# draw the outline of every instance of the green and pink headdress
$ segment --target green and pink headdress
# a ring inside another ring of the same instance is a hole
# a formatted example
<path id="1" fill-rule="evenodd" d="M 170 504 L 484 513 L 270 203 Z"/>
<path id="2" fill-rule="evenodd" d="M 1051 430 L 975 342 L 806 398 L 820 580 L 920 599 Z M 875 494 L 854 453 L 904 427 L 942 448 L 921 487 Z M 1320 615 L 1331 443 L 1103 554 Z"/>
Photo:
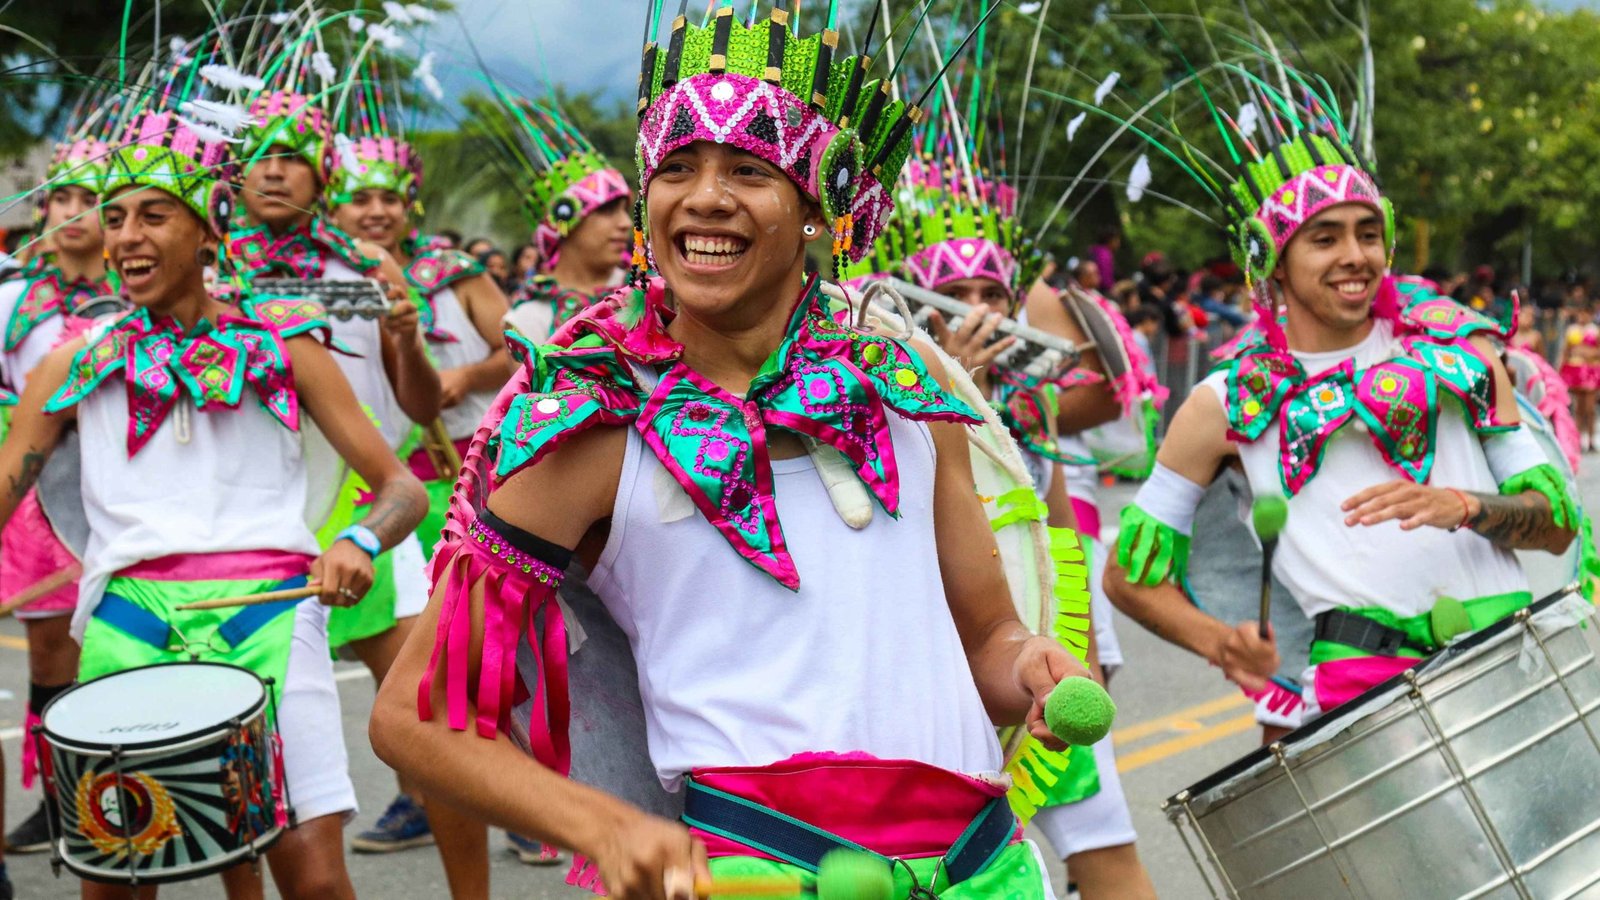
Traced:
<path id="1" fill-rule="evenodd" d="M 780 2 L 767 18 L 744 23 L 725 1 L 702 26 L 689 24 L 683 3 L 664 48 L 654 40 L 662 19 L 662 1 L 653 0 L 647 26 L 638 105 L 641 120 L 637 151 L 642 185 L 648 185 L 665 156 L 695 141 L 708 141 L 744 149 L 782 169 L 808 197 L 818 202 L 832 233 L 836 268 L 864 258 L 887 225 L 894 203 L 889 191 L 911 151 L 911 127 L 922 117 L 918 107 L 892 98 L 884 80 L 866 81 L 871 56 L 839 54 L 838 0 L 828 2 L 823 31 L 803 37 L 798 31 L 798 16 Z M 865 43 L 870 45 L 877 22 L 876 13 Z"/>
<path id="2" fill-rule="evenodd" d="M 368 77 L 348 82 L 336 106 L 335 115 L 339 129 L 333 138 L 333 167 L 325 189 L 326 198 L 331 206 L 347 204 L 360 190 L 375 189 L 390 191 L 404 198 L 413 214 L 422 215 L 420 193 L 423 179 L 423 162 L 416 150 L 406 139 L 405 114 L 400 105 L 397 89 L 386 92 L 378 61 L 363 48 L 357 54 L 368 59 Z"/>
<path id="3" fill-rule="evenodd" d="M 478 110 L 472 123 L 490 138 L 508 175 L 522 192 L 522 207 L 541 255 L 541 266 L 547 270 L 554 266 L 562 243 L 582 221 L 604 206 L 633 196 L 626 179 L 557 106 L 536 102 L 508 91 L 492 80 L 488 80 L 497 108 Z"/>
<path id="4" fill-rule="evenodd" d="M 1010 184 L 981 172 L 969 173 L 954 152 L 938 156 L 931 153 L 909 164 L 904 183 L 905 208 L 895 217 L 906 231 L 905 245 L 915 248 L 900 265 L 909 279 L 925 289 L 937 290 L 952 282 L 974 278 L 986 278 L 1006 286 L 1018 303 L 1041 269 L 1042 258 L 1017 218 L 1018 191 Z"/>

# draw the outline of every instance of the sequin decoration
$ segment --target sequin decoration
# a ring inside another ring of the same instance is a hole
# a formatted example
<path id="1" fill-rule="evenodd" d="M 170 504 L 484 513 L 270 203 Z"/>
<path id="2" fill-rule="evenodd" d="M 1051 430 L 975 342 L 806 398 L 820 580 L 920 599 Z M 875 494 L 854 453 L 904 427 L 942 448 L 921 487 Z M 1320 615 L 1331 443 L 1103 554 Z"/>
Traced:
<path id="1" fill-rule="evenodd" d="M 354 238 L 319 218 L 313 218 L 308 226 L 273 235 L 265 225 L 233 230 L 226 239 L 227 258 L 246 279 L 280 277 L 310 279 L 322 278 L 329 258 L 335 259 L 365 275 L 378 270 L 380 259 L 363 255 Z"/>

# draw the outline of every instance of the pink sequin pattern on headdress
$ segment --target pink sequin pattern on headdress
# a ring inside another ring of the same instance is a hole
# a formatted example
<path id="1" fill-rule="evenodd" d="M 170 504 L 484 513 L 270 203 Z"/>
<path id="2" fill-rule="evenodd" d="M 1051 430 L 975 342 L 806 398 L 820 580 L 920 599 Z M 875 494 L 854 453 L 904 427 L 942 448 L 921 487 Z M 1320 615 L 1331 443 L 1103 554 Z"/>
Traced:
<path id="1" fill-rule="evenodd" d="M 387 136 L 381 137 L 368 136 L 355 139 L 352 143 L 352 151 L 356 159 L 363 163 L 380 163 L 398 167 L 411 173 L 415 185 L 420 188 L 422 181 L 422 161 L 409 144 Z M 367 168 L 363 165 L 355 174 L 364 174 Z"/>
<path id="2" fill-rule="evenodd" d="M 325 148 L 333 143 L 333 132 L 323 110 L 308 97 L 287 91 L 274 91 L 257 96 L 250 102 L 249 111 L 257 120 L 265 122 L 281 117 L 290 119 L 291 124 L 285 128 L 292 128 L 294 134 L 302 137 L 310 131 Z M 318 169 L 320 177 L 326 180 L 331 173 L 331 158 L 326 152 Z M 299 143 L 286 139 L 283 143 Z"/>
<path id="3" fill-rule="evenodd" d="M 1011 290 L 1017 271 L 1017 263 L 1010 253 L 994 242 L 980 238 L 958 238 L 936 244 L 910 256 L 905 263 L 906 269 L 919 286 L 929 290 L 935 290 L 954 281 L 975 278 L 987 278 L 998 282 Z"/>
<path id="4" fill-rule="evenodd" d="M 50 177 L 69 176 L 79 167 L 97 167 L 103 165 L 111 150 L 107 143 L 96 138 L 81 138 L 67 142 L 60 143 L 55 146 L 49 170 Z"/>
<path id="5" fill-rule="evenodd" d="M 903 180 L 918 189 L 955 194 L 963 202 L 971 204 L 975 195 L 978 204 L 993 210 L 1002 218 L 1010 218 L 1016 215 L 1018 195 L 1014 186 L 979 175 L 969 181 L 964 175 L 960 175 L 955 159 L 947 157 L 942 167 L 927 159 L 913 159 L 908 162 Z"/>
<path id="6" fill-rule="evenodd" d="M 602 207 L 618 199 L 631 198 L 631 191 L 624 176 L 616 169 L 603 169 L 591 173 L 567 189 L 564 195 L 577 201 L 581 212 L 575 222 L 580 222 Z M 547 221 L 539 224 L 535 230 L 535 240 L 546 268 L 553 268 L 559 255 L 559 248 L 563 237 L 555 227 Z"/>
<path id="7" fill-rule="evenodd" d="M 1268 227 L 1280 254 L 1300 227 L 1327 208 L 1356 201 L 1380 210 L 1380 191 L 1370 175 L 1358 168 L 1346 165 L 1329 165 L 1313 168 L 1289 180 L 1261 205 L 1255 216 Z"/>
<path id="8" fill-rule="evenodd" d="M 121 143 L 126 146 L 132 145 L 165 147 L 182 156 L 195 161 L 197 168 L 209 171 L 209 178 L 226 179 L 226 172 L 211 171 L 229 160 L 228 145 L 218 142 L 208 143 L 203 141 L 171 112 L 144 113 L 129 124 Z"/>

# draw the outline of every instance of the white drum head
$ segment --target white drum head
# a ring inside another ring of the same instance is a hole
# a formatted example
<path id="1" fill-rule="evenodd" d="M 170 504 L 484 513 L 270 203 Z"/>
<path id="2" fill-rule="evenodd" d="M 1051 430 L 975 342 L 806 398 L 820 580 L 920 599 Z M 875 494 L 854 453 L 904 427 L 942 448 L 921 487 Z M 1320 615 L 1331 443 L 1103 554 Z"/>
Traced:
<path id="1" fill-rule="evenodd" d="M 42 719 L 46 731 L 51 737 L 82 746 L 141 746 L 169 744 L 215 730 L 236 718 L 247 718 L 265 699 L 265 684 L 253 672 L 233 666 L 211 663 L 176 663 L 143 667 L 105 676 L 64 692 L 45 709 Z"/>

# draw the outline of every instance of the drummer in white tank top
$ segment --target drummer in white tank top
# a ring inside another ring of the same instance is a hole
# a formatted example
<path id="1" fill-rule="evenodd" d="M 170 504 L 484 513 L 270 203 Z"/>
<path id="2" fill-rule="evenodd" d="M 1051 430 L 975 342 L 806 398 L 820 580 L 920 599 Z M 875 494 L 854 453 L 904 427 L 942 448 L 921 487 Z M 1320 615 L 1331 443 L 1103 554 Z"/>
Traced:
<path id="1" fill-rule="evenodd" d="M 653 768 L 671 785 L 689 771 L 721 766 L 751 767 L 756 779 L 796 753 L 859 753 L 969 773 L 994 772 L 1002 763 L 991 720 L 1019 722 L 1060 676 L 1084 671 L 1054 639 L 1029 635 L 1012 609 L 990 529 L 973 488 L 965 436 L 954 423 L 915 424 L 890 411 L 887 426 L 899 472 L 900 519 L 877 513 L 862 531 L 845 526 L 798 439 L 771 427 L 772 487 L 798 589 L 784 588 L 778 560 L 752 566 L 731 530 L 718 531 L 689 497 L 631 425 L 575 432 L 549 455 L 505 478 L 488 502 L 506 528 L 569 549 L 605 519 L 611 527 L 591 582 L 628 638 L 639 664 Z M 753 185 L 756 156 L 701 141 L 668 158 L 685 162 L 651 184 L 651 227 L 662 276 L 674 285 L 676 321 L 663 336 L 682 343 L 684 364 L 708 382 L 742 393 L 787 331 L 803 269 L 801 224 L 811 239 L 827 238 L 826 223 L 792 199 L 797 190 L 778 173 Z M 442 716 L 418 721 L 418 687 L 429 665 L 424 648 L 407 648 L 381 691 L 372 730 L 379 755 L 449 799 L 505 827 L 533 833 L 582 851 L 610 884 L 659 885 L 665 873 L 693 869 L 689 833 L 517 756 L 504 741 L 460 740 Z M 738 255 L 717 266 L 684 249 L 696 230 L 733 241 Z M 815 763 L 818 776 L 845 764 L 825 757 Z M 481 653 L 504 660 L 503 649 L 491 638 Z M 591 841 L 591 827 L 628 839 Z M 445 708 L 442 670 L 431 702 Z M 845 804 L 828 815 L 871 817 Z M 748 499 L 727 499 L 735 511 L 751 508 Z M 1022 897 L 1041 896 L 1036 876 Z M 423 627 L 442 621 L 432 606 Z M 453 554 L 479 552 L 458 542 Z"/>
<path id="2" fill-rule="evenodd" d="M 1429 613 L 1441 597 L 1457 601 L 1525 595 L 1526 581 L 1511 552 L 1514 548 L 1562 552 L 1574 533 L 1556 522 L 1550 498 L 1536 489 L 1501 497 L 1498 486 L 1544 461 L 1536 446 L 1530 458 L 1517 432 L 1480 436 L 1466 425 L 1462 404 L 1439 384 L 1432 470 L 1426 483 L 1411 482 L 1386 463 L 1358 419 L 1333 432 L 1314 474 L 1294 493 L 1273 569 L 1310 617 L 1332 609 L 1381 610 L 1399 619 Z M 1167 639 L 1203 655 L 1254 698 L 1269 740 L 1325 707 L 1316 683 L 1301 689 L 1270 680 L 1280 664 L 1272 640 L 1259 638 L 1257 623 L 1224 624 L 1195 607 L 1172 580 L 1182 572 L 1164 563 L 1186 538 L 1200 494 L 1224 464 L 1239 459 L 1257 497 L 1286 495 L 1276 418 L 1255 442 L 1230 441 L 1227 411 L 1239 398 L 1225 397 L 1225 383 L 1215 374 L 1189 397 L 1168 429 L 1154 475 L 1123 515 L 1118 561 L 1107 568 L 1105 586 L 1120 609 Z M 1370 198 L 1319 206 L 1287 241 L 1271 283 L 1273 296 L 1284 296 L 1288 313 L 1282 339 L 1306 372 L 1306 384 L 1347 359 L 1361 371 L 1408 351 L 1393 337 L 1398 312 L 1373 313 L 1387 270 L 1383 215 Z M 1500 424 L 1518 422 L 1514 395 L 1499 356 L 1486 336 L 1465 337 L 1487 362 L 1496 387 L 1493 415 Z M 1407 656 L 1377 653 L 1347 661 L 1375 673 L 1399 671 Z M 1339 693 L 1358 689 L 1348 680 Z"/>

